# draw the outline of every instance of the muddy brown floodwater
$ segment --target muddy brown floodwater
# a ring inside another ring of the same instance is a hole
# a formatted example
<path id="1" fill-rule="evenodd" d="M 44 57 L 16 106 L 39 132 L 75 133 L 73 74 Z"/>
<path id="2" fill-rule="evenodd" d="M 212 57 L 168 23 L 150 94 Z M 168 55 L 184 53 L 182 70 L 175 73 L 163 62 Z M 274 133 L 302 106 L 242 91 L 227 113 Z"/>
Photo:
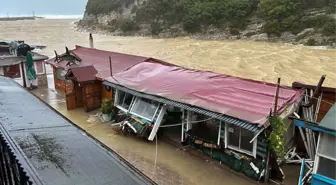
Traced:
<path id="1" fill-rule="evenodd" d="M 255 182 L 246 178 L 234 174 L 227 168 L 226 170 L 214 165 L 213 163 L 219 163 L 216 160 L 210 161 L 203 160 L 197 156 L 192 155 L 180 148 L 180 149 L 159 140 L 157 142 L 157 151 L 155 142 L 149 142 L 133 136 L 125 136 L 114 131 L 110 125 L 102 123 L 94 118 L 98 111 L 93 111 L 89 113 L 85 113 L 83 109 L 78 109 L 67 111 L 64 96 L 61 95 L 55 92 L 53 86 L 53 76 L 48 74 L 48 80 L 50 88 L 46 87 L 37 89 L 32 92 L 40 98 L 83 129 L 112 149 L 137 168 L 160 185 L 223 185 L 253 185 Z M 21 83 L 21 80 L 16 80 L 20 83 Z"/>
<path id="2" fill-rule="evenodd" d="M 260 42 L 238 41 L 212 41 L 198 40 L 187 38 L 161 39 L 153 39 L 146 37 L 120 37 L 94 34 L 96 48 L 144 56 L 153 57 L 187 67 L 212 71 L 247 78 L 272 82 L 276 82 L 277 77 L 281 77 L 282 84 L 290 85 L 294 80 L 316 85 L 321 75 L 326 74 L 327 76 L 325 83 L 326 86 L 336 87 L 336 54 L 335 50 L 330 50 L 312 49 L 304 46 L 285 44 Z M 46 20 L 6 21 L 0 23 L 0 39 L 21 39 L 30 43 L 43 44 L 49 46 L 43 53 L 53 57 L 53 50 L 57 50 L 60 54 L 65 51 L 64 47 L 74 48 L 75 44 L 79 45 L 88 46 L 88 33 L 75 31 L 73 22 L 76 20 Z"/>
<path id="3" fill-rule="evenodd" d="M 44 87 L 36 89 L 32 92 L 42 100 L 50 105 L 73 122 L 112 149 L 137 168 L 160 185 L 224 185 L 252 185 L 258 183 L 250 180 L 242 174 L 238 175 L 232 173 L 228 167 L 224 165 L 223 169 L 214 164 L 219 162 L 215 160 L 205 160 L 184 150 L 183 148 L 177 148 L 159 140 L 157 144 L 157 151 L 155 142 L 150 142 L 131 136 L 125 136 L 114 131 L 111 126 L 100 122 L 96 115 L 99 114 L 99 110 L 87 113 L 82 109 L 78 109 L 67 111 L 64 96 L 57 93 L 54 88 L 52 73 L 48 77 L 48 87 Z M 297 184 L 300 165 L 292 165 L 283 167 L 286 177 L 284 184 L 287 185 Z M 17 79 L 18 82 L 22 84 L 22 79 Z"/>
<path id="4" fill-rule="evenodd" d="M 275 82 L 279 76 L 282 80 L 282 84 L 290 85 L 294 81 L 299 81 L 316 85 L 321 75 L 327 74 L 325 85 L 335 87 L 336 79 L 336 55 L 335 50 L 328 50 L 314 49 L 302 46 L 296 46 L 285 44 L 239 41 L 212 41 L 196 40 L 188 38 L 160 39 L 153 39 L 146 37 L 119 37 L 95 34 L 94 36 L 96 48 L 156 58 L 187 67 L 213 71 L 246 78 Z M 178 150 L 169 144 L 159 141 L 158 145 L 157 162 L 155 166 L 155 144 L 151 142 L 146 142 L 137 138 L 119 135 L 108 125 L 96 122 L 88 121 L 89 115 L 80 109 L 67 111 L 64 98 L 56 93 L 53 87 L 52 75 L 48 75 L 49 88 L 41 88 L 34 91 L 39 97 L 115 151 L 159 184 L 186 184 L 215 185 L 219 184 L 232 185 L 248 185 L 253 183 L 247 179 L 235 175 L 212 164 L 215 161 L 205 161 L 182 150 Z M 72 48 L 76 45 L 88 46 L 88 33 L 77 32 L 74 28 L 73 20 L 38 20 L 36 21 L 22 21 L 0 22 L 0 39 L 10 40 L 15 39 L 24 40 L 28 43 L 41 44 L 49 46 L 42 53 L 53 57 L 53 50 L 57 50 L 59 54 L 65 51 L 64 46 Z M 297 184 L 298 166 L 287 166 L 289 173 L 285 175 L 289 181 L 284 184 Z"/>

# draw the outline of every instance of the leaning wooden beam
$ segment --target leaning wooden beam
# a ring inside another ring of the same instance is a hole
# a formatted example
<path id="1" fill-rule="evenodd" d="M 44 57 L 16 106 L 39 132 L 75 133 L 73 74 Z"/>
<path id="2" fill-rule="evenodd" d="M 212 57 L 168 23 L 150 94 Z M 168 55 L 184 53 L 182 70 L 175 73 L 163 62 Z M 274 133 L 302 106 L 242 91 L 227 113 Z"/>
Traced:
<path id="1" fill-rule="evenodd" d="M 155 122 L 151 132 L 148 138 L 149 141 L 153 141 L 161 124 L 162 122 L 163 116 L 165 115 L 167 107 L 166 105 L 163 105 L 160 112 L 158 117 Z"/>
<path id="2" fill-rule="evenodd" d="M 315 133 L 311 130 L 309 130 L 311 139 L 312 139 L 312 159 L 316 158 L 315 157 L 316 151 L 316 142 L 314 134 Z M 314 121 L 314 105 L 310 107 L 309 108 L 310 112 L 309 117 L 310 115 L 310 121 Z M 314 96 L 313 91 L 314 90 L 311 90 L 311 94 L 312 98 Z"/>
<path id="3" fill-rule="evenodd" d="M 312 158 L 313 153 L 312 152 L 312 143 L 310 135 L 310 129 L 306 128 L 305 129 L 306 138 L 307 146 L 307 152 L 310 158 Z M 304 119 L 310 121 L 309 116 L 309 111 L 307 107 L 304 107 L 303 110 Z M 308 95 L 309 93 L 307 89 L 305 91 L 305 103 L 308 104 Z"/>
<path id="4" fill-rule="evenodd" d="M 322 91 L 320 96 L 319 96 L 316 108 L 315 112 L 314 121 L 315 123 L 317 121 L 318 115 L 320 108 L 323 95 L 323 93 Z"/>
<path id="5" fill-rule="evenodd" d="M 310 153 L 308 152 L 308 148 L 307 141 L 304 135 L 303 130 L 300 126 L 299 129 L 299 131 L 305 146 L 305 148 L 310 158 Z"/>
<path id="6" fill-rule="evenodd" d="M 250 141 L 249 143 L 253 143 L 254 140 L 258 138 L 258 137 L 265 129 L 266 128 L 262 128 L 262 129 L 258 131 L 255 135 Z"/>
<path id="7" fill-rule="evenodd" d="M 317 97 L 320 91 L 322 85 L 325 79 L 326 75 L 322 75 L 324 76 L 321 76 L 320 80 L 318 84 L 319 85 L 317 85 L 312 98 L 306 103 L 301 106 L 308 107 L 312 106 L 313 102 L 313 99 Z"/>

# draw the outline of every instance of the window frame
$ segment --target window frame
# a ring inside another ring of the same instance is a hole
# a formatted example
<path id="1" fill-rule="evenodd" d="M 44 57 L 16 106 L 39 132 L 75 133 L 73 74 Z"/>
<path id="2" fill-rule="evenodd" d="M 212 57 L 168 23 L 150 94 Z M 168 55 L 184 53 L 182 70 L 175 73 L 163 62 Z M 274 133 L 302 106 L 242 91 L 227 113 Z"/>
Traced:
<path id="1" fill-rule="evenodd" d="M 139 97 L 138 97 L 134 98 L 134 99 L 130 108 L 130 113 L 132 113 L 132 114 L 144 119 L 149 121 L 151 122 L 153 121 L 156 114 L 160 107 L 160 103 L 158 101 L 158 104 L 154 113 L 152 117 L 150 118 L 148 118 L 144 116 L 138 114 L 133 111 L 135 104 L 135 103 L 137 100 L 141 100 L 143 98 Z M 145 97 L 144 99 L 146 99 Z"/>
<path id="2" fill-rule="evenodd" d="M 229 149 L 237 151 L 241 153 L 246 154 L 255 158 L 256 158 L 257 144 L 257 139 L 254 139 L 254 140 L 252 144 L 253 146 L 252 151 L 245 150 L 240 148 L 241 147 L 236 147 L 228 144 L 229 138 L 228 140 L 229 135 L 228 128 L 229 128 L 228 123 L 225 123 L 225 148 L 229 148 Z M 241 129 L 244 129 L 244 128 L 234 125 L 232 125 L 239 128 L 240 129 L 239 140 L 239 146 L 241 142 Z M 254 137 L 256 134 L 257 133 L 254 133 Z M 252 132 L 246 129 L 245 130 Z"/>
<path id="3" fill-rule="evenodd" d="M 328 134 L 326 133 L 320 133 L 318 137 L 318 143 L 316 149 L 317 149 L 316 154 L 315 160 L 314 162 L 313 173 L 315 173 L 316 174 L 318 170 L 320 157 L 330 160 L 335 161 L 336 163 L 336 156 L 335 158 L 333 157 L 327 156 L 323 154 L 320 154 L 319 152 L 319 148 L 321 140 L 321 134 Z"/>
<path id="4" fill-rule="evenodd" d="M 115 101 L 114 103 L 116 107 L 125 112 L 130 112 L 131 107 L 132 108 L 134 100 L 135 100 L 136 96 L 135 96 L 131 94 L 133 97 L 132 96 L 132 100 L 130 104 L 128 109 L 125 108 L 118 104 L 120 97 L 120 92 L 121 90 L 116 89 Z M 129 93 L 123 91 L 121 92 L 129 94 L 131 93 Z"/>

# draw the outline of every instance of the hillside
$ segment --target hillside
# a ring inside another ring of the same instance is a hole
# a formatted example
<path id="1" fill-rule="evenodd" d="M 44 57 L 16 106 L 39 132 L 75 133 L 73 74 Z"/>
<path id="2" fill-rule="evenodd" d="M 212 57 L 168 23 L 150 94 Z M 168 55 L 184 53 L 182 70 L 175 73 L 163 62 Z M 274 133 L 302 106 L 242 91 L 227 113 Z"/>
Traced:
<path id="1" fill-rule="evenodd" d="M 282 41 L 296 44 L 317 45 L 326 45 L 335 46 L 336 38 L 335 34 L 336 30 L 336 9 L 335 0 L 88 0 L 84 17 L 78 24 L 80 28 L 109 32 L 120 35 L 157 35 L 163 37 L 190 36 L 190 35 L 208 39 L 242 39 L 272 41 Z"/>

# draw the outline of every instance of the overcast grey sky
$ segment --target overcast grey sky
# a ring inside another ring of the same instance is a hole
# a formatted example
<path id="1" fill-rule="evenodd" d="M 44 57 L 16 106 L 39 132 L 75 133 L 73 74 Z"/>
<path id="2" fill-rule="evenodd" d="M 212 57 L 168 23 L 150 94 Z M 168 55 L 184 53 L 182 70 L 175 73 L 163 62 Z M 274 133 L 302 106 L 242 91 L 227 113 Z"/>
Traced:
<path id="1" fill-rule="evenodd" d="M 1 1 L 0 6 L 0 15 L 4 16 L 8 14 L 12 16 L 15 15 L 32 15 L 32 11 L 34 11 L 36 15 L 79 15 L 84 13 L 85 8 L 87 1 L 88 0 L 0 0 Z"/>

